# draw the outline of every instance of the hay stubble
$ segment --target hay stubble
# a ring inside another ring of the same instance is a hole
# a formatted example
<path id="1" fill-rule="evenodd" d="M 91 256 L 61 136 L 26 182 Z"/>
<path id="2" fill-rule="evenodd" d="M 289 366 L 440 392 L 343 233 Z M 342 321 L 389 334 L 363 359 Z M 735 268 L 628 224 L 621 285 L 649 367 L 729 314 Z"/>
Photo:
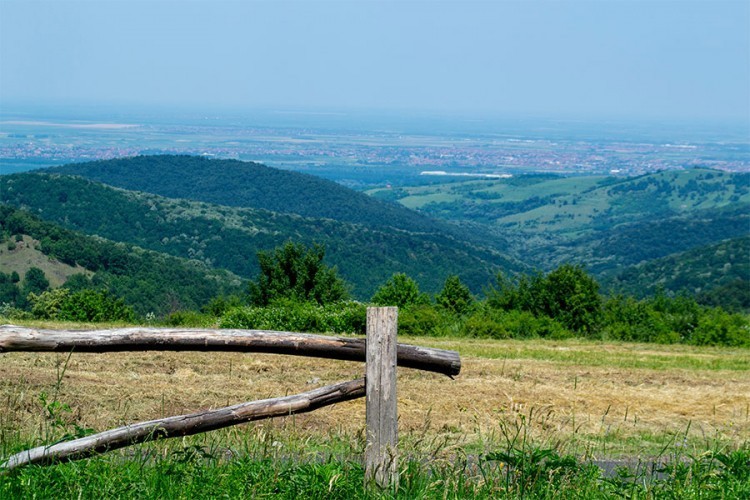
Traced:
<path id="1" fill-rule="evenodd" d="M 606 439 L 614 440 L 610 453 L 633 454 L 643 445 L 644 436 L 676 435 L 688 429 L 692 439 L 716 438 L 739 445 L 750 437 L 750 373 L 743 369 L 710 369 L 701 364 L 713 355 L 729 366 L 742 366 L 750 360 L 750 352 L 617 344 L 521 342 L 471 342 L 411 339 L 411 343 L 462 350 L 463 371 L 454 381 L 442 376 L 405 369 L 399 369 L 399 420 L 402 433 L 421 432 L 429 419 L 429 433 L 448 435 L 470 445 L 485 436 L 497 435 L 501 424 L 524 419 L 539 439 L 577 444 L 579 453 Z M 102 430 L 128 423 L 305 391 L 312 388 L 360 377 L 365 367 L 359 363 L 259 354 L 146 352 L 142 353 L 72 354 L 58 398 L 73 409 L 70 416 L 81 426 Z M 42 415 L 39 393 L 54 391 L 58 366 L 65 362 L 66 354 L 7 353 L 0 356 L 0 420 L 29 436 L 39 432 Z M 357 400 L 293 418 L 297 432 L 342 432 L 356 434 L 364 427 L 364 400 Z M 676 367 L 662 368 L 659 360 L 683 357 Z M 638 359 L 652 357 L 656 360 L 652 368 L 643 368 Z M 606 363 L 586 363 L 587 359 L 611 359 Z"/>

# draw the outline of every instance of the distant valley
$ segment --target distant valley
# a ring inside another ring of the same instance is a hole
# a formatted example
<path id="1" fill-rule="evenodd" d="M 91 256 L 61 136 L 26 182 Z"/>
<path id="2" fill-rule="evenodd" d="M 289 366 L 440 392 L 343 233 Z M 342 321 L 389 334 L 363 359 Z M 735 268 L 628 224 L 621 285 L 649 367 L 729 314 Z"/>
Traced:
<path id="1" fill-rule="evenodd" d="M 608 289 L 648 296 L 658 290 L 705 295 L 750 284 L 747 237 L 750 232 L 750 175 L 697 168 L 659 172 L 636 177 L 529 175 L 428 185 L 379 188 L 364 194 L 309 175 L 270 168 L 256 163 L 165 155 L 80 163 L 0 177 L 0 202 L 24 210 L 62 227 L 200 263 L 208 268 L 225 269 L 246 280 L 257 275 L 256 251 L 269 250 L 288 241 L 324 244 L 327 259 L 352 286 L 355 298 L 366 299 L 393 273 L 404 272 L 434 294 L 449 274 L 457 274 L 476 294 L 492 283 L 498 271 L 508 276 L 539 270 L 548 271 L 564 263 L 582 264 Z M 711 255 L 732 255 L 732 261 L 720 271 L 711 269 L 721 263 Z"/>
<path id="2" fill-rule="evenodd" d="M 209 265 L 226 269 L 248 278 L 257 273 L 256 251 L 271 249 L 289 240 L 325 245 L 328 259 L 353 286 L 355 296 L 365 299 L 394 272 L 405 272 L 419 281 L 427 291 L 436 291 L 449 274 L 458 274 L 478 293 L 499 270 L 509 273 L 525 270 L 525 266 L 500 252 L 497 239 L 493 245 L 478 246 L 479 237 L 456 225 L 434 220 L 407 209 L 381 202 L 333 183 L 306 175 L 272 169 L 262 165 L 184 157 L 149 157 L 74 165 L 45 172 L 74 171 L 86 175 L 86 168 L 113 185 L 123 183 L 105 178 L 111 166 L 127 180 L 127 171 L 141 189 L 170 193 L 173 198 L 115 188 L 78 177 L 40 172 L 0 176 L 1 201 L 15 207 L 27 209 L 47 220 L 69 228 L 177 256 L 199 260 Z M 253 181 L 242 176 L 259 172 L 270 177 Z M 243 208 L 269 205 L 286 209 L 283 213 L 260 208 Z M 223 206 L 193 200 L 201 198 L 223 201 Z M 180 188 L 188 190 L 181 199 L 175 198 Z"/>
<path id="3" fill-rule="evenodd" d="M 608 273 L 627 266 L 750 233 L 750 173 L 733 173 L 696 168 L 687 170 L 658 172 L 636 177 L 628 177 L 531 175 L 499 180 L 485 180 L 406 188 L 370 190 L 371 195 L 415 209 L 432 216 L 461 223 L 470 222 L 510 242 L 511 253 L 532 267 L 548 270 L 564 262 L 579 262 L 596 274 Z"/>

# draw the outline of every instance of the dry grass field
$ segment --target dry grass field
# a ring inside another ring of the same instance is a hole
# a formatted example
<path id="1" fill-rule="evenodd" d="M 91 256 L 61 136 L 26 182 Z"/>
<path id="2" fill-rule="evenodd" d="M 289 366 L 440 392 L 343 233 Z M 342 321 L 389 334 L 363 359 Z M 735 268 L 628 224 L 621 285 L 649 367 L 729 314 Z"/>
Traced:
<path id="1" fill-rule="evenodd" d="M 400 368 L 398 381 L 400 430 L 403 441 L 426 438 L 480 453 L 519 429 L 535 442 L 587 457 L 652 456 L 670 444 L 705 446 L 712 442 L 738 446 L 750 440 L 750 351 L 637 344 L 619 344 L 573 341 L 500 341 L 421 338 L 401 338 L 402 342 L 460 351 L 464 368 L 456 379 Z M 71 408 L 59 414 L 68 421 L 99 431 L 128 423 L 305 391 L 319 386 L 360 377 L 365 369 L 360 363 L 261 354 L 146 352 L 142 353 L 88 354 L 0 353 L 0 430 L 32 439 L 43 435 L 45 410 L 39 396 L 46 392 L 48 402 L 54 397 Z M 264 424 L 295 431 L 295 435 L 359 435 L 364 427 L 364 399 Z M 58 392 L 56 379 L 68 362 Z"/>

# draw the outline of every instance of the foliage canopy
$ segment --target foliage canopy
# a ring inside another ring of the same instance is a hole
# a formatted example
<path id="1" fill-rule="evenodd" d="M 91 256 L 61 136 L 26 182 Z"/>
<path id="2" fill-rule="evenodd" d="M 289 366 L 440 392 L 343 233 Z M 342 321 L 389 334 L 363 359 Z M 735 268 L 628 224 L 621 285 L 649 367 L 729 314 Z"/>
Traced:
<path id="1" fill-rule="evenodd" d="M 329 267 L 323 261 L 325 254 L 325 248 L 317 244 L 310 247 L 290 242 L 269 252 L 262 251 L 257 254 L 260 270 L 258 280 L 249 284 L 250 303 L 257 306 L 266 306 L 280 299 L 290 299 L 302 302 L 313 302 L 323 305 L 346 300 L 350 297 L 345 282 L 338 276 L 336 268 Z"/>
<path id="2" fill-rule="evenodd" d="M 376 291 L 371 300 L 374 305 L 383 306 L 395 306 L 401 308 L 406 308 L 410 306 L 429 303 L 429 297 L 425 294 L 420 292 L 418 285 L 414 280 L 403 273 L 396 273 L 384 284 Z"/>

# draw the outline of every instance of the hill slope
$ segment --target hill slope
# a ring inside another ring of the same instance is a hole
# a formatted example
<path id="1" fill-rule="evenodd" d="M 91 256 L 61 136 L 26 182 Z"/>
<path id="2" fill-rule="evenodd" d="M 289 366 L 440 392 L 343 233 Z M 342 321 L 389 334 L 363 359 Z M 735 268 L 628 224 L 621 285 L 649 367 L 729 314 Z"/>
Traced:
<path id="1" fill-rule="evenodd" d="M 227 206 L 262 209 L 282 213 L 289 213 L 317 219 L 324 218 L 382 229 L 388 228 L 417 233 L 429 233 L 477 242 L 471 232 L 395 204 L 383 202 L 330 181 L 306 174 L 272 168 L 258 163 L 233 160 L 213 160 L 195 156 L 173 155 L 156 155 L 72 164 L 51 168 L 46 172 L 77 175 L 109 185 L 129 190 L 145 192 L 171 198 L 181 198 Z M 485 247 L 495 242 L 481 241 Z M 501 239 L 498 243 L 502 247 L 503 243 Z"/>
<path id="2" fill-rule="evenodd" d="M 375 289 L 395 272 L 404 272 L 415 278 L 428 291 L 438 290 L 448 274 L 457 274 L 477 292 L 487 284 L 498 270 L 517 271 L 521 266 L 491 250 L 460 243 L 439 233 L 422 233 L 370 227 L 327 219 L 315 219 L 254 209 L 235 208 L 185 200 L 178 200 L 118 189 L 78 177 L 37 173 L 0 176 L 0 201 L 16 207 L 29 209 L 43 218 L 73 229 L 177 256 L 198 259 L 211 266 L 227 269 L 244 277 L 254 277 L 257 271 L 256 252 L 273 248 L 290 240 L 326 245 L 328 262 L 339 267 L 342 277 L 353 284 L 355 296 L 368 299 Z"/>
<path id="3" fill-rule="evenodd" d="M 744 237 L 729 240 L 656 259 L 624 269 L 605 281 L 605 287 L 624 293 L 642 297 L 654 294 L 660 288 L 668 292 L 684 292 L 697 295 L 699 299 L 712 305 L 720 305 L 731 310 L 750 311 L 750 237 Z"/>
<path id="4" fill-rule="evenodd" d="M 17 241 L 13 237 L 11 245 L 4 243 L 0 246 L 0 273 L 9 274 L 15 272 L 21 277 L 32 268 L 42 269 L 52 288 L 56 288 L 61 286 L 72 276 L 76 274 L 91 274 L 88 270 L 80 266 L 63 262 L 44 254 L 41 250 L 41 242 L 24 233 L 16 233 L 21 237 L 21 241 Z"/>
<path id="5" fill-rule="evenodd" d="M 27 212 L 0 204 L 0 229 L 7 235 L 24 235 L 24 241 L 37 240 L 40 246 L 31 250 L 45 255 L 53 264 L 52 268 L 69 268 L 90 276 L 92 286 L 106 288 L 116 295 L 121 297 L 139 313 L 143 315 L 150 312 L 161 315 L 183 308 L 197 309 L 218 295 L 242 292 L 245 286 L 242 280 L 229 272 L 209 269 L 204 264 L 150 251 L 134 246 L 85 235 L 42 220 Z M 12 265 L 11 259 L 5 259 L 5 264 Z M 19 269 L 8 269 L 5 273 L 14 270 L 21 274 Z"/>
<path id="6" fill-rule="evenodd" d="M 597 274 L 624 266 L 736 237 L 750 233 L 750 173 L 731 173 L 699 168 L 683 171 L 663 171 L 632 178 L 596 177 L 561 177 L 550 175 L 533 175 L 493 181 L 488 180 L 373 191 L 373 196 L 394 200 L 428 214 L 456 221 L 469 221 L 482 224 L 491 231 L 500 231 L 510 242 L 511 253 L 526 258 L 529 264 L 548 270 L 568 260 L 583 263 Z"/>

